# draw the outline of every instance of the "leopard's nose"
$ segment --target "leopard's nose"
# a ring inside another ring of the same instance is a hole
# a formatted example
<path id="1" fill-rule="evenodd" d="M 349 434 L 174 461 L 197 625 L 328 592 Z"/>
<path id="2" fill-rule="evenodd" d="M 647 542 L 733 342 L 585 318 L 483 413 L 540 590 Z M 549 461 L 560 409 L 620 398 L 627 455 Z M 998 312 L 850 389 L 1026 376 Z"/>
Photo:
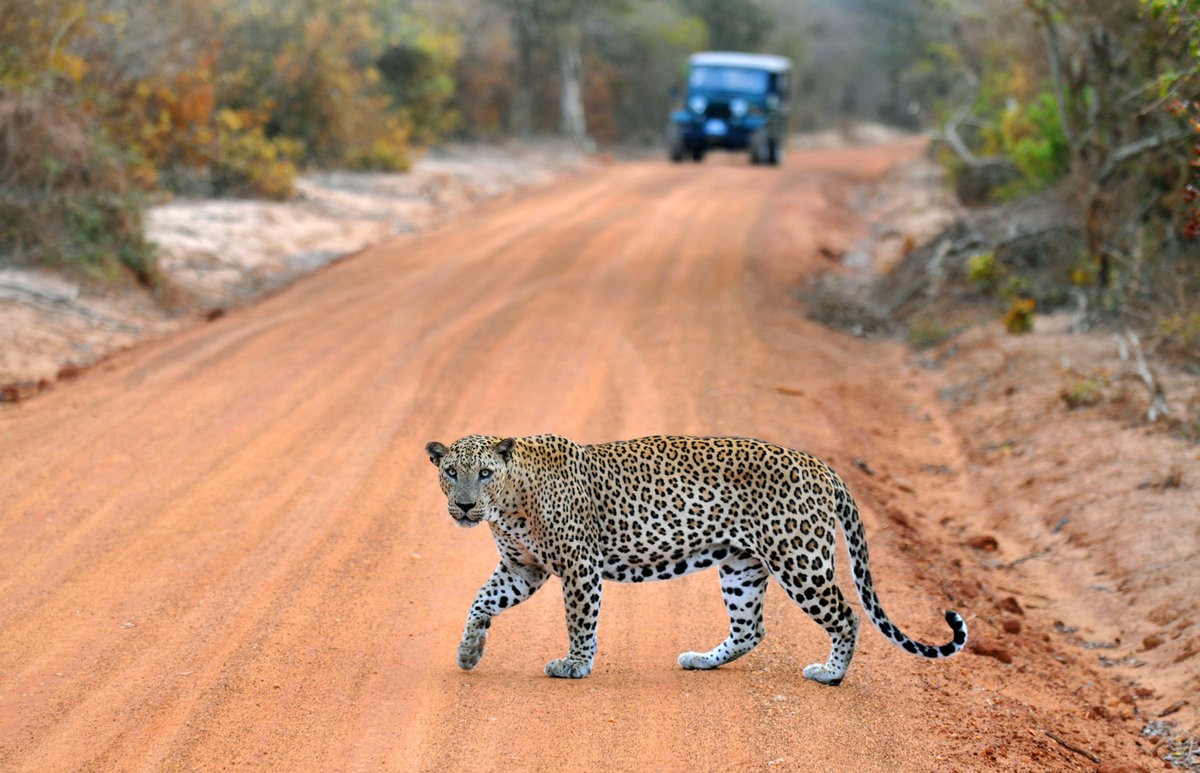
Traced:
<path id="1" fill-rule="evenodd" d="M 475 504 L 474 502 L 469 503 L 465 503 L 456 501 L 455 504 L 464 514 L 470 512 L 470 510 L 474 508 Z"/>

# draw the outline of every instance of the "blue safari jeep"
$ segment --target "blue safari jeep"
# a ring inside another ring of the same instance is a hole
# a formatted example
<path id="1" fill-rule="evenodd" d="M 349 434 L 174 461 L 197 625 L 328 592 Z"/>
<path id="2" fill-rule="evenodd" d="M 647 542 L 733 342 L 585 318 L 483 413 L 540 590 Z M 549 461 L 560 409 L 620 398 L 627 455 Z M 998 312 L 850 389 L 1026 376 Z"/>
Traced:
<path id="1" fill-rule="evenodd" d="M 682 104 L 672 111 L 668 132 L 669 153 L 672 161 L 679 162 L 687 157 L 700 162 L 708 150 L 714 148 L 749 152 L 751 163 L 780 164 L 788 129 L 788 96 L 790 88 L 791 62 L 784 57 L 732 52 L 701 52 L 690 55 L 687 88 Z"/>

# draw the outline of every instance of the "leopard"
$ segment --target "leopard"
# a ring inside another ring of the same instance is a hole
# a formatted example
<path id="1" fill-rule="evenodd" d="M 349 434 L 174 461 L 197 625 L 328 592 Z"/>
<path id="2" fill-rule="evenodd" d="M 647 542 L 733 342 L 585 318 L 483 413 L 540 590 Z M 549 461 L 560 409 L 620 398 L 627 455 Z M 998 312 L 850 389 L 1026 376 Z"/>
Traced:
<path id="1" fill-rule="evenodd" d="M 523 437 L 472 434 L 449 445 L 431 441 L 424 447 L 437 472 L 451 520 L 464 529 L 488 523 L 499 555 L 498 565 L 473 598 L 457 653 L 457 666 L 471 671 L 481 660 L 492 618 L 530 598 L 552 575 L 561 580 L 569 645 L 566 656 L 548 662 L 543 671 L 552 678 L 583 678 L 593 672 L 603 585 L 607 581 L 638 583 L 672 579 L 715 567 L 729 622 L 729 636 L 710 650 L 680 653 L 677 665 L 688 670 L 713 670 L 751 652 L 764 639 L 763 606 L 770 578 L 828 634 L 832 645 L 827 660 L 804 667 L 803 677 L 825 685 L 841 685 L 854 654 L 861 620 L 846 600 L 835 578 L 836 530 L 842 528 L 858 600 L 872 623 L 886 639 L 912 654 L 933 660 L 959 653 L 967 643 L 967 624 L 957 611 L 944 611 L 953 639 L 935 646 L 910 638 L 885 615 L 873 583 L 863 522 L 845 482 L 826 464 L 810 454 L 762 440 L 732 437 L 656 436 L 586 445 L 552 434 Z"/>

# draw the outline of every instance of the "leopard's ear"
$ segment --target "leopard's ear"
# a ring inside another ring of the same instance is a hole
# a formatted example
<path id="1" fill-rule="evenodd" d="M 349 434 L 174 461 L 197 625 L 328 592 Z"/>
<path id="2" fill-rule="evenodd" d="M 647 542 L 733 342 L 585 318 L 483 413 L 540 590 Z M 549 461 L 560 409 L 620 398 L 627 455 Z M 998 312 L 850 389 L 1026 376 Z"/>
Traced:
<path id="1" fill-rule="evenodd" d="M 448 450 L 445 446 L 438 442 L 433 441 L 426 444 L 425 449 L 432 464 L 438 466 L 442 458 L 447 454 Z"/>
<path id="2" fill-rule="evenodd" d="M 511 461 L 512 453 L 515 442 L 514 438 L 505 438 L 497 443 L 494 447 L 494 451 L 507 463 Z"/>

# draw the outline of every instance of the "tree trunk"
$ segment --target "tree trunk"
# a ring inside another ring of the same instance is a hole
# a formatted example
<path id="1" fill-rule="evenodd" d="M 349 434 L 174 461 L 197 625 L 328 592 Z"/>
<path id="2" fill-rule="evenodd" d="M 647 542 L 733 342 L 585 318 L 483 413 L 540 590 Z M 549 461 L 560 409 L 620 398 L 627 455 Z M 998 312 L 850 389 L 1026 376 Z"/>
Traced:
<path id="1" fill-rule="evenodd" d="M 1047 5 L 1042 4 L 1037 7 L 1041 18 L 1051 80 L 1060 126 L 1068 147 L 1072 173 L 1078 174 L 1081 170 L 1082 162 L 1082 145 L 1072 122 L 1068 106 L 1069 95 L 1063 72 L 1065 59 L 1052 11 Z"/>
<path id="2" fill-rule="evenodd" d="M 587 130 L 583 99 L 582 30 L 578 19 L 570 19 L 562 25 L 559 37 L 559 48 L 561 77 L 560 96 L 560 132 L 583 147 L 589 147 L 591 143 Z"/>
<path id="3" fill-rule="evenodd" d="M 536 34 L 536 23 L 531 6 L 525 3 L 517 3 L 513 9 L 512 25 L 514 40 L 517 50 L 517 69 L 510 115 L 510 129 L 517 138 L 527 139 L 532 135 L 533 89 L 536 82 L 533 63 Z"/>

